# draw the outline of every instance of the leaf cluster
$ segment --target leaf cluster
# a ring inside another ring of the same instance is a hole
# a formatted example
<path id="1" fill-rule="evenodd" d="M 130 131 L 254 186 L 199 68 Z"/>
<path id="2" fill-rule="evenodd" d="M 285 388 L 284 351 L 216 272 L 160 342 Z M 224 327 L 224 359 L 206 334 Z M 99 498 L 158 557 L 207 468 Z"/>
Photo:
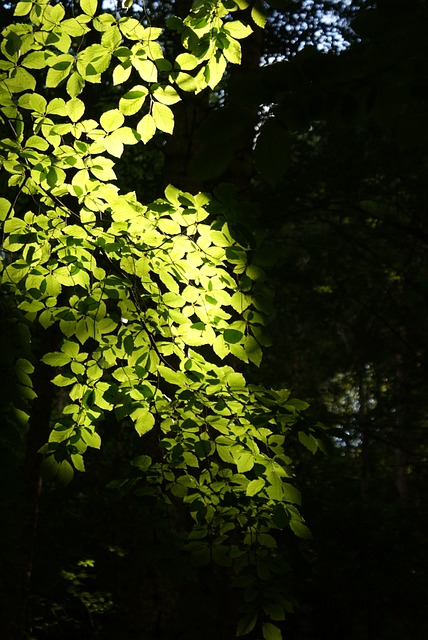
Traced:
<path id="1" fill-rule="evenodd" d="M 174 134 L 174 106 L 183 91 L 197 92 L 218 86 L 228 63 L 240 63 L 240 40 L 251 33 L 251 28 L 238 20 L 229 19 L 229 12 L 249 3 L 199 2 L 185 19 L 171 18 L 167 26 L 179 34 L 185 51 L 168 61 L 160 43 L 162 28 L 142 25 L 137 18 L 100 11 L 96 0 L 80 0 L 80 12 L 67 19 L 63 6 L 43 0 L 18 2 L 14 14 L 20 20 L 2 30 L 0 69 L 0 161 L 7 180 L 7 198 L 0 199 L 0 220 L 3 232 L 0 288 L 15 304 L 29 330 L 58 331 L 57 347 L 44 351 L 41 362 L 53 368 L 52 384 L 60 391 L 62 408 L 52 423 L 48 442 L 42 447 L 44 476 L 68 484 L 76 470 L 83 473 L 85 451 L 101 447 L 100 426 L 111 413 L 119 423 L 130 420 L 139 436 L 156 431 L 157 448 L 132 460 L 141 479 L 136 491 L 166 501 L 182 500 L 193 520 L 186 547 L 195 562 L 233 566 L 236 575 L 254 569 L 253 557 L 267 561 L 276 545 L 274 531 L 288 527 L 300 538 L 310 535 L 298 508 L 300 496 L 293 483 L 292 460 L 283 452 L 286 441 L 307 405 L 291 398 L 286 390 L 275 392 L 248 385 L 244 377 L 223 360 L 260 364 L 262 346 L 268 343 L 264 328 L 263 270 L 248 261 L 247 247 L 234 240 L 226 218 L 213 215 L 210 197 L 203 193 L 193 195 L 169 185 L 163 198 L 144 206 L 133 192 L 122 194 L 116 184 L 115 166 L 126 146 L 147 144 L 157 131 Z M 99 85 L 108 71 L 119 93 L 116 106 L 103 112 L 98 119 L 85 117 L 87 86 Z M 263 589 L 254 594 L 253 578 L 245 583 L 252 603 L 275 620 L 284 618 L 285 605 L 272 606 Z M 32 429 L 33 365 L 31 355 L 18 365 L 27 389 L 28 428 Z M 321 445 L 313 428 L 304 428 L 299 438 L 313 452 Z M 280 638 L 280 630 L 269 621 L 262 627 L 265 639 Z M 251 630 L 257 618 L 257 610 L 250 624 L 239 627 L 240 635 Z M 55 91 L 64 85 L 67 97 L 59 97 Z M 126 119 L 139 116 L 135 127 Z M 133 86 L 121 92 L 124 82 Z"/>

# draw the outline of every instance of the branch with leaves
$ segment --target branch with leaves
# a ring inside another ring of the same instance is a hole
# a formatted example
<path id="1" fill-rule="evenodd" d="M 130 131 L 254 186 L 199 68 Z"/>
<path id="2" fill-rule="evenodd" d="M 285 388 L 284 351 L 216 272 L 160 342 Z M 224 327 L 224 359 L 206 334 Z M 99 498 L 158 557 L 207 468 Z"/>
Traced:
<path id="1" fill-rule="evenodd" d="M 0 197 L 0 219 L 3 233 L 0 273 L 1 293 L 14 300 L 21 319 L 31 331 L 56 329 L 60 338 L 56 349 L 43 353 L 42 362 L 53 367 L 52 382 L 67 398 L 60 416 L 54 420 L 48 442 L 43 447 L 45 476 L 69 482 L 75 470 L 83 472 L 86 448 L 102 446 L 98 426 L 113 411 L 118 421 L 131 420 L 140 436 L 157 429 L 159 448 L 155 455 L 142 454 L 131 462 L 144 480 L 146 491 L 163 500 L 182 499 L 194 521 L 186 547 L 199 564 L 214 561 L 232 566 L 235 573 L 256 574 L 258 560 L 274 563 L 275 531 L 289 527 L 301 538 L 309 535 L 298 508 L 301 496 L 293 484 L 292 460 L 283 452 L 288 437 L 300 429 L 300 440 L 313 452 L 321 445 L 314 427 L 300 426 L 300 415 L 308 405 L 292 398 L 287 390 L 272 391 L 246 384 L 244 376 L 220 361 L 233 357 L 259 366 L 264 343 L 263 271 L 248 261 L 247 247 L 235 241 L 226 217 L 212 214 L 212 199 L 204 193 L 192 195 L 169 185 L 164 198 L 144 206 L 133 192 L 122 194 L 116 183 L 115 167 L 126 145 L 146 145 L 157 132 L 174 135 L 174 105 L 183 93 L 216 88 L 229 63 L 240 63 L 240 39 L 251 34 L 251 27 L 233 18 L 233 11 L 248 6 L 248 2 L 196 2 L 186 19 L 170 18 L 166 27 L 180 35 L 184 50 L 172 61 L 165 57 L 160 43 L 163 30 L 125 14 L 99 10 L 97 0 L 80 0 L 80 12 L 68 18 L 62 5 L 43 0 L 17 2 L 14 22 L 2 32 L 0 70 L 0 159 L 7 185 L 6 197 Z M 260 613 L 281 621 L 289 605 L 281 593 L 261 589 L 237 628 L 239 636 L 254 629 Z M 99 85 L 107 79 L 117 90 L 117 107 L 103 112 L 99 119 L 85 118 L 87 85 Z M 28 393 L 23 411 L 30 429 L 34 363 L 19 359 Z M 280 629 L 270 621 L 262 623 L 265 640 L 280 639 Z M 254 588 L 254 579 L 246 582 L 248 592 Z M 239 544 L 226 542 L 238 534 Z"/>

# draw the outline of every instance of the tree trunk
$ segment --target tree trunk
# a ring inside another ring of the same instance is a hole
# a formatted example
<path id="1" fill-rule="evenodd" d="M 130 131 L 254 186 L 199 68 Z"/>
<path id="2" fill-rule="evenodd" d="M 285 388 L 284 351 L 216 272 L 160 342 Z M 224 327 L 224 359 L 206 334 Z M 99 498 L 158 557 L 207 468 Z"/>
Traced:
<path id="1" fill-rule="evenodd" d="M 41 467 L 42 457 L 38 452 L 40 448 L 48 439 L 50 427 L 50 420 L 54 391 L 51 383 L 52 369 L 40 362 L 36 366 L 32 377 L 34 390 L 37 396 L 32 403 L 30 420 L 26 428 L 25 453 L 17 470 L 17 482 L 20 486 L 12 506 L 13 512 L 9 514 L 12 525 L 9 535 L 13 537 L 14 554 L 5 559 L 3 571 L 3 602 L 2 625 L 3 629 L 2 638 L 17 640 L 27 638 L 30 625 L 28 613 L 28 605 L 39 508 L 39 502 L 42 483 L 41 476 Z M 44 351 L 53 350 L 58 344 L 55 330 L 50 330 L 42 335 L 38 336 L 43 343 Z M 16 421 L 14 426 L 17 430 L 25 428 Z"/>

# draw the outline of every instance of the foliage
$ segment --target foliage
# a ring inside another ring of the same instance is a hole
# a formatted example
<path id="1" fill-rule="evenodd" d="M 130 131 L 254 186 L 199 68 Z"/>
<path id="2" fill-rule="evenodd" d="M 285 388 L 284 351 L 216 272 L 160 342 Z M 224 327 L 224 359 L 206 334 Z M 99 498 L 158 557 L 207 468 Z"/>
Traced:
<path id="1" fill-rule="evenodd" d="M 183 91 L 195 93 L 218 86 L 229 63 L 240 63 L 240 40 L 251 34 L 251 26 L 230 16 L 231 11 L 248 7 L 248 2 L 197 2 L 186 19 L 170 18 L 167 27 L 180 38 L 185 51 L 168 61 L 161 46 L 162 29 L 128 16 L 125 9 L 116 13 L 101 10 L 96 0 L 80 0 L 80 10 L 68 18 L 62 5 L 40 0 L 17 2 L 14 23 L 3 29 L 0 61 L 1 164 L 8 183 L 0 202 L 2 228 L 1 291 L 29 333 L 26 348 L 32 352 L 18 360 L 16 372 L 26 397 L 18 407 L 31 434 L 37 376 L 45 365 L 52 367 L 52 384 L 59 390 L 47 441 L 42 448 L 44 477 L 68 483 L 76 470 L 84 472 L 84 452 L 101 447 L 100 426 L 112 412 L 120 425 L 131 421 L 142 439 L 141 454 L 131 462 L 144 480 L 140 493 L 171 504 L 183 501 L 193 519 L 185 546 L 198 566 L 213 562 L 231 567 L 235 575 L 249 574 L 242 582 L 248 603 L 237 634 L 251 632 L 261 609 L 264 638 L 280 638 L 279 628 L 268 619 L 282 620 L 288 606 L 279 590 L 268 592 L 269 574 L 257 575 L 259 563 L 275 564 L 276 530 L 290 527 L 298 537 L 310 536 L 299 511 L 300 496 L 293 483 L 292 461 L 284 452 L 284 445 L 297 428 L 302 443 L 312 451 L 321 445 L 315 429 L 304 421 L 305 403 L 291 398 L 288 390 L 272 391 L 246 383 L 244 376 L 224 361 L 261 364 L 261 347 L 268 342 L 262 325 L 266 306 L 262 269 L 248 261 L 247 246 L 234 240 L 227 202 L 217 202 L 204 193 L 193 195 L 168 185 L 164 198 L 147 205 L 139 202 L 134 192 L 122 193 L 115 183 L 115 166 L 127 146 L 147 144 L 157 131 L 174 135 L 174 109 Z M 116 91 L 116 106 L 87 119 L 85 95 L 107 75 Z"/>

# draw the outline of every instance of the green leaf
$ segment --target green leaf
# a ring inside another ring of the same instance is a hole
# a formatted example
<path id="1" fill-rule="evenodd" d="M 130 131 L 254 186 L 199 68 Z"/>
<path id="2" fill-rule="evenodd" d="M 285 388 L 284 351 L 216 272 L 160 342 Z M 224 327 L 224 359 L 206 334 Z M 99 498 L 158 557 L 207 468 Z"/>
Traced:
<path id="1" fill-rule="evenodd" d="M 33 51 L 26 56 L 22 62 L 22 66 L 32 69 L 41 69 L 47 66 L 49 57 L 48 52 L 44 51 Z"/>
<path id="2" fill-rule="evenodd" d="M 117 25 L 113 24 L 103 34 L 101 40 L 102 45 L 108 49 L 112 51 L 118 48 L 122 40 L 122 36 L 120 31 Z"/>
<path id="3" fill-rule="evenodd" d="M 175 67 L 181 70 L 185 70 L 185 71 L 194 69 L 199 65 L 201 61 L 197 57 L 192 54 L 188 53 L 182 53 L 177 56 L 175 60 Z"/>
<path id="4" fill-rule="evenodd" d="M 146 471 L 151 465 L 152 464 L 152 460 L 150 456 L 146 455 L 140 455 L 142 456 L 138 456 L 132 460 L 131 464 L 136 467 L 142 470 L 142 471 Z"/>
<path id="5" fill-rule="evenodd" d="M 85 23 L 84 16 L 78 16 L 77 18 L 73 18 L 67 19 L 62 21 L 61 26 L 65 33 L 72 37 L 78 37 L 83 35 L 89 32 L 90 30 Z"/>
<path id="6" fill-rule="evenodd" d="M 272 620 L 276 620 L 280 621 L 285 620 L 286 615 L 285 614 L 285 607 L 280 604 L 273 602 L 262 606 L 265 612 Z"/>
<path id="7" fill-rule="evenodd" d="M 8 216 L 9 215 L 13 216 L 13 211 L 11 203 L 5 198 L 1 197 L 0 198 L 0 222 L 5 221 Z"/>
<path id="8" fill-rule="evenodd" d="M 148 92 L 147 88 L 141 85 L 136 85 L 121 98 L 119 102 L 119 111 L 126 116 L 134 114 L 141 110 Z"/>
<path id="9" fill-rule="evenodd" d="M 80 0 L 80 4 L 82 11 L 86 14 L 91 17 L 95 15 L 98 3 L 98 1 L 96 0 Z"/>
<path id="10" fill-rule="evenodd" d="M 14 16 L 24 16 L 28 14 L 31 10 L 33 6 L 33 2 L 21 1 L 23 2 L 18 2 L 15 8 L 14 12 Z"/>
<path id="11" fill-rule="evenodd" d="M 100 119 L 100 123 L 104 130 L 109 133 L 121 127 L 125 119 L 123 114 L 117 109 L 113 109 L 107 111 L 102 114 Z"/>
<path id="12" fill-rule="evenodd" d="M 29 147 L 40 150 L 41 151 L 46 151 L 49 147 L 49 145 L 47 141 L 39 136 L 31 136 L 27 139 L 26 144 L 26 146 Z"/>
<path id="13" fill-rule="evenodd" d="M 69 354 L 58 352 L 53 352 L 46 354 L 42 357 L 42 361 L 46 364 L 53 366 L 62 366 L 69 363 L 72 360 Z"/>
<path id="14" fill-rule="evenodd" d="M 267 13 L 265 8 L 263 4 L 260 0 L 256 0 L 252 8 L 251 12 L 251 16 L 254 21 L 256 25 L 263 29 L 265 27 L 267 20 Z"/>
<path id="15" fill-rule="evenodd" d="M 205 86 L 204 82 L 200 82 L 191 75 L 183 72 L 179 72 L 172 75 L 174 81 L 181 90 L 191 93 L 195 93 L 199 90 L 202 90 Z"/>
<path id="16" fill-rule="evenodd" d="M 71 456 L 71 460 L 76 470 L 80 471 L 81 472 L 85 472 L 85 469 L 83 457 L 81 454 L 72 454 Z"/>
<path id="17" fill-rule="evenodd" d="M 280 629 L 275 625 L 271 623 L 264 623 L 262 628 L 264 640 L 282 640 L 282 634 Z"/>
<path id="18" fill-rule="evenodd" d="M 227 65 L 226 58 L 222 55 L 220 51 L 217 51 L 215 56 L 210 59 L 205 68 L 204 74 L 208 85 L 213 90 L 221 81 L 226 70 Z"/>
<path id="19" fill-rule="evenodd" d="M 7 34 L 4 40 L 3 45 L 4 49 L 3 49 L 6 56 L 10 57 L 12 61 L 14 57 L 20 50 L 22 45 L 21 37 L 18 34 L 11 30 Z"/>
<path id="20" fill-rule="evenodd" d="M 72 466 L 67 460 L 63 460 L 60 464 L 58 469 L 57 476 L 58 480 L 61 484 L 66 485 L 70 483 L 74 476 L 74 471 Z"/>
<path id="21" fill-rule="evenodd" d="M 166 105 L 174 104 L 180 101 L 180 97 L 173 87 L 168 85 L 166 86 L 161 86 L 157 88 L 153 91 L 153 97 L 159 102 Z"/>
<path id="22" fill-rule="evenodd" d="M 141 137 L 142 141 L 146 143 L 155 135 L 156 131 L 156 125 L 152 115 L 147 113 L 139 122 L 137 126 L 137 131 Z"/>
<path id="23" fill-rule="evenodd" d="M 71 373 L 67 372 L 64 376 L 64 374 L 60 374 L 56 376 L 52 379 L 52 383 L 57 386 L 62 387 L 68 386 L 76 382 L 77 378 Z"/>
<path id="24" fill-rule="evenodd" d="M 237 468 L 239 473 L 244 473 L 250 471 L 254 466 L 254 455 L 250 452 L 244 452 L 239 455 L 237 461 Z"/>
<path id="25" fill-rule="evenodd" d="M 158 129 L 167 133 L 172 134 L 174 127 L 174 116 L 172 110 L 167 106 L 158 102 L 154 102 L 152 109 L 152 116 L 155 124 Z"/>
<path id="26" fill-rule="evenodd" d="M 259 479 L 252 480 L 248 485 L 246 491 L 246 495 L 251 497 L 252 496 L 256 495 L 258 493 L 264 488 L 265 484 L 265 480 L 262 478 L 257 478 Z"/>
<path id="27" fill-rule="evenodd" d="M 245 389 L 246 383 L 244 376 L 240 373 L 232 372 L 226 376 L 226 382 L 228 387 L 233 390 L 241 389 Z"/>
<path id="28" fill-rule="evenodd" d="M 76 97 L 72 97 L 66 104 L 66 108 L 67 114 L 71 121 L 74 123 L 81 119 L 84 113 L 85 109 L 85 105 L 83 101 Z"/>
<path id="29" fill-rule="evenodd" d="M 115 67 L 113 71 L 113 85 L 116 86 L 122 84 L 128 80 L 131 74 L 132 66 L 129 62 L 128 66 L 120 64 Z"/>
<path id="30" fill-rule="evenodd" d="M 67 114 L 65 101 L 61 98 L 53 98 L 46 107 L 46 114 L 53 115 L 66 116 Z"/>
<path id="31" fill-rule="evenodd" d="M 226 329 L 223 333 L 223 337 L 226 343 L 231 344 L 236 344 L 242 341 L 244 334 L 240 331 L 233 329 Z"/>
<path id="32" fill-rule="evenodd" d="M 232 21 L 224 24 L 222 29 L 229 35 L 236 39 L 240 39 L 244 38 L 248 36 L 253 32 L 250 26 L 246 25 L 240 21 Z"/>
<path id="33" fill-rule="evenodd" d="M 98 83 L 101 81 L 100 73 L 101 74 L 108 69 L 112 57 L 111 52 L 100 44 L 92 44 L 78 53 L 77 56 L 77 70 L 87 82 Z"/>
<path id="34" fill-rule="evenodd" d="M 11 76 L 7 79 L 1 81 L 4 82 L 4 86 L 12 93 L 18 93 L 24 91 L 34 91 L 36 86 L 36 81 L 34 77 L 27 71 L 21 67 L 16 67 L 13 71 Z"/>
<path id="35" fill-rule="evenodd" d="M 246 336 L 244 343 L 244 347 L 250 361 L 254 363 L 256 366 L 260 366 L 262 359 L 262 351 L 260 346 L 256 340 L 252 336 L 248 335 L 250 336 Z"/>
<path id="36" fill-rule="evenodd" d="M 107 136 L 104 140 L 104 146 L 107 152 L 115 157 L 120 158 L 122 155 L 124 150 L 124 146 L 120 139 L 116 139 L 112 136 Z"/>
<path id="37" fill-rule="evenodd" d="M 59 463 L 58 463 L 53 455 L 50 455 L 42 461 L 41 470 L 43 479 L 46 481 L 52 480 L 57 475 L 59 467 Z"/>
<path id="38" fill-rule="evenodd" d="M 268 548 L 276 548 L 277 544 L 275 538 L 271 535 L 266 533 L 262 533 L 257 535 L 257 540 L 259 544 Z"/>
<path id="39" fill-rule="evenodd" d="M 282 486 L 284 498 L 286 501 L 297 505 L 301 504 L 301 494 L 299 490 L 295 487 L 287 482 L 283 482 Z"/>
<path id="40" fill-rule="evenodd" d="M 64 353 L 68 355 L 73 359 L 78 357 L 79 353 L 79 344 L 73 341 L 65 340 L 61 348 Z M 81 358 L 80 359 L 84 358 L 87 354 L 81 354 Z"/>
<path id="41" fill-rule="evenodd" d="M 148 83 L 156 83 L 158 79 L 158 71 L 156 66 L 151 60 L 145 59 L 141 60 L 137 57 L 132 58 L 132 64 L 136 69 L 143 80 Z"/>
<path id="42" fill-rule="evenodd" d="M 101 445 L 101 439 L 98 433 L 93 430 L 88 428 L 84 428 L 81 432 L 82 438 L 87 445 L 92 448 L 100 449 Z"/>
<path id="43" fill-rule="evenodd" d="M 240 64 L 242 55 L 241 52 L 241 46 L 239 42 L 233 38 L 229 37 L 227 39 L 227 46 L 223 48 L 223 54 L 226 60 L 234 64 Z"/>
<path id="44" fill-rule="evenodd" d="M 164 294 L 162 297 L 163 302 L 168 306 L 174 308 L 179 308 L 183 306 L 184 306 L 185 302 L 181 295 L 171 292 Z"/>
<path id="45" fill-rule="evenodd" d="M 241 617 L 238 623 L 237 627 L 236 636 L 240 637 L 248 634 L 254 629 L 258 618 L 258 614 L 251 612 Z"/>
<path id="46" fill-rule="evenodd" d="M 164 380 L 169 383 L 181 387 L 187 387 L 187 379 L 184 373 L 175 371 L 172 369 L 163 365 L 158 365 L 157 369 L 158 372 Z"/>
<path id="47" fill-rule="evenodd" d="M 138 409 L 131 415 L 135 421 L 135 428 L 138 434 L 141 436 L 150 431 L 154 427 L 155 423 L 155 419 L 152 413 L 147 409 Z"/>
<path id="48" fill-rule="evenodd" d="M 289 525 L 294 534 L 299 537 L 305 539 L 312 539 L 312 534 L 310 530 L 301 520 L 297 520 L 293 518 L 290 521 Z"/>
<path id="49" fill-rule="evenodd" d="M 318 449 L 318 444 L 317 440 L 314 436 L 310 434 L 306 434 L 305 432 L 299 431 L 298 434 L 299 441 L 303 444 L 302 445 L 314 454 Z"/>
<path id="50" fill-rule="evenodd" d="M 70 97 L 75 97 L 82 92 L 85 85 L 85 81 L 82 77 L 78 72 L 73 72 L 70 76 L 67 82 L 66 89 L 67 92 Z"/>
<path id="51" fill-rule="evenodd" d="M 273 508 L 272 513 L 273 521 L 275 525 L 281 529 L 284 529 L 289 523 L 290 518 L 288 513 L 282 503 L 277 503 Z"/>

